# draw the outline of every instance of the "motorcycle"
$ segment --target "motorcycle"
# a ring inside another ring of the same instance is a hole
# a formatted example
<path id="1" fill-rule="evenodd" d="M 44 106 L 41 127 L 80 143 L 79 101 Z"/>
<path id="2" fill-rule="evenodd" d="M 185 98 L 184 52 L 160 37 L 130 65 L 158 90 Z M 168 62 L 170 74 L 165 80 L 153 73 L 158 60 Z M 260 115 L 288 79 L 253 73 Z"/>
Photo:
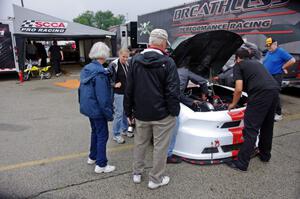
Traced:
<path id="1" fill-rule="evenodd" d="M 27 66 L 25 70 L 24 69 L 24 74 L 23 79 L 26 81 L 30 80 L 31 77 L 40 77 L 41 81 L 43 79 L 50 79 L 51 77 L 52 76 L 50 71 L 48 70 L 52 67 L 51 66 L 41 67 L 38 66 L 38 62 L 36 61 L 29 60 L 29 62 L 25 65 Z"/>

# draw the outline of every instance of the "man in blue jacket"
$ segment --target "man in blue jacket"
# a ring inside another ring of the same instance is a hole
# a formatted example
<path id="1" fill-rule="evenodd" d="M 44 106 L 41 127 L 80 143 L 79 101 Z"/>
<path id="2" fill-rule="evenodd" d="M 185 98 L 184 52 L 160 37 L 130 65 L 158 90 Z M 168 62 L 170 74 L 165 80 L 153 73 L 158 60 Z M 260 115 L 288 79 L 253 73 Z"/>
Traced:
<path id="1" fill-rule="evenodd" d="M 116 167 L 107 164 L 106 150 L 106 146 L 108 139 L 108 121 L 112 121 L 113 117 L 113 107 L 112 105 L 113 101 L 111 92 L 112 92 L 111 86 L 109 78 L 109 72 L 105 70 L 102 65 L 105 61 L 109 54 L 109 48 L 105 44 L 101 42 L 96 42 L 93 46 L 89 54 L 89 56 L 93 61 L 82 69 L 80 76 L 79 98 L 80 108 L 81 113 L 89 118 L 92 132 L 91 133 L 91 139 L 90 152 L 89 157 L 87 163 L 92 164 L 96 163 L 95 170 L 96 173 L 106 173 L 114 171 Z"/>

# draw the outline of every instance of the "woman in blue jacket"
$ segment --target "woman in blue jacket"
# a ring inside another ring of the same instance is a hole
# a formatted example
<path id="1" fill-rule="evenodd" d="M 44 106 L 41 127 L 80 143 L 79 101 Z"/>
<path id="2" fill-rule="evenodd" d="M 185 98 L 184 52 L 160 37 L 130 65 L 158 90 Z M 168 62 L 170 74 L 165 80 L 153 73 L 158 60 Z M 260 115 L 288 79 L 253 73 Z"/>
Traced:
<path id="1" fill-rule="evenodd" d="M 109 77 L 109 73 L 102 65 L 106 60 L 109 55 L 110 50 L 103 42 L 98 42 L 93 45 L 91 50 L 89 56 L 93 61 L 85 66 L 82 70 L 80 74 L 79 100 L 80 106 L 80 112 L 89 118 L 92 132 L 91 133 L 91 139 L 90 152 L 89 157 L 87 163 L 92 164 L 96 163 L 95 170 L 96 173 L 106 173 L 114 171 L 116 167 L 107 164 L 106 150 L 106 146 L 108 139 L 108 121 L 112 121 L 113 117 L 113 108 L 112 103 L 113 103 L 111 91 L 111 87 Z"/>

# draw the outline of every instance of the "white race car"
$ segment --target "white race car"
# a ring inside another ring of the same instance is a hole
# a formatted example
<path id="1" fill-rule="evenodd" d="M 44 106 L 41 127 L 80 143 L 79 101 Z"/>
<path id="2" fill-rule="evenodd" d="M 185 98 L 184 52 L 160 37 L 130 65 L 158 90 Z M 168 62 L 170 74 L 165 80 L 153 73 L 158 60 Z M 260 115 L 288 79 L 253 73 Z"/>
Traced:
<path id="1" fill-rule="evenodd" d="M 245 106 L 248 94 L 244 93 L 239 102 L 237 108 L 229 112 L 227 108 L 233 97 L 233 88 L 228 87 L 216 84 L 209 84 L 209 94 L 207 102 L 203 102 L 201 106 L 193 110 L 182 103 L 179 118 L 179 127 L 175 147 L 173 151 L 174 154 L 182 157 L 186 161 L 196 164 L 215 164 L 230 160 L 237 155 L 240 146 L 243 142 L 243 138 L 242 134 Z M 185 40 L 178 45 L 172 55 L 178 67 L 188 59 L 190 60 L 188 66 L 194 72 L 206 78 L 209 78 L 218 73 L 227 61 L 243 43 L 242 38 L 237 34 L 227 31 L 214 31 L 198 34 Z M 198 99 L 201 94 L 199 88 L 195 87 L 189 89 L 187 93 L 192 98 Z"/>

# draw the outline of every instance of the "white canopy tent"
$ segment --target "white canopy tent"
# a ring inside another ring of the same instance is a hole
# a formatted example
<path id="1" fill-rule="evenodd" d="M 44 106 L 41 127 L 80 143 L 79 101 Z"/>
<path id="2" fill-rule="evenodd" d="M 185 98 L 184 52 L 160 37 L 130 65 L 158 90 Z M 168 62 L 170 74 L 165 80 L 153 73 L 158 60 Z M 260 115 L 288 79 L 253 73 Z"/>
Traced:
<path id="1" fill-rule="evenodd" d="M 42 37 L 63 38 L 95 38 L 110 37 L 115 35 L 115 33 L 88 26 L 65 20 L 52 16 L 32 10 L 15 5 L 13 5 L 14 15 L 14 22 L 13 20 L 14 28 L 14 35 L 22 36 L 35 37 Z M 38 22 L 42 22 L 37 24 L 41 25 L 39 26 L 45 29 L 48 25 L 48 29 L 53 28 L 60 25 L 65 27 L 65 32 L 52 32 L 47 31 L 41 32 L 43 31 L 37 32 L 30 32 L 30 28 L 29 30 L 24 29 L 24 25 L 30 26 Z M 54 27 L 51 26 L 51 22 L 56 23 Z"/>
<path id="2" fill-rule="evenodd" d="M 16 40 L 16 43 L 19 50 L 19 65 L 22 70 L 24 63 L 24 56 L 25 42 L 27 39 L 34 40 L 43 40 L 47 41 L 55 39 L 58 40 L 76 40 L 79 45 L 80 57 L 80 61 L 87 61 L 87 56 L 91 47 L 94 42 L 100 41 L 105 42 L 112 50 L 112 55 L 115 55 L 116 51 L 115 37 L 115 33 L 84 25 L 62 19 L 39 12 L 16 5 L 13 4 L 13 10 L 14 16 L 12 20 L 13 22 L 13 27 L 14 31 L 12 33 Z"/>

